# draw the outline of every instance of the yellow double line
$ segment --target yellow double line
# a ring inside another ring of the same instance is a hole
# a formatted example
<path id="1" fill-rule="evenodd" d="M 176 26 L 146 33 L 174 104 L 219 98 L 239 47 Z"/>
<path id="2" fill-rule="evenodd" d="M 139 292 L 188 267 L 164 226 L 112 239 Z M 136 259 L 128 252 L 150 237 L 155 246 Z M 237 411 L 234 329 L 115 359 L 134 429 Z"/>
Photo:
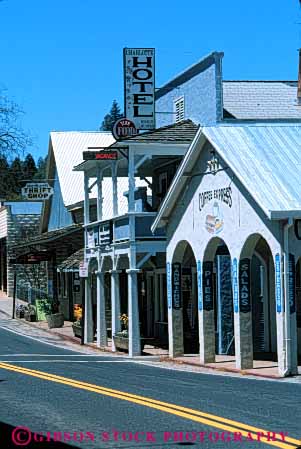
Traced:
<path id="1" fill-rule="evenodd" d="M 240 432 L 242 436 L 257 440 L 257 436 L 260 432 L 267 436 L 268 431 L 263 429 L 248 425 L 232 420 L 215 415 L 206 413 L 189 408 L 180 406 L 170 403 L 164 402 L 138 395 L 131 394 L 121 391 L 100 386 L 40 371 L 29 369 L 6 363 L 0 362 L 0 368 L 35 377 L 45 380 L 74 387 L 80 389 L 111 397 L 141 405 L 167 413 L 171 414 L 212 427 L 233 433 Z M 297 440 L 286 436 L 283 442 L 279 434 L 277 441 L 268 441 L 264 439 L 260 442 L 284 449 L 292 449 L 301 446 L 301 440 Z"/>

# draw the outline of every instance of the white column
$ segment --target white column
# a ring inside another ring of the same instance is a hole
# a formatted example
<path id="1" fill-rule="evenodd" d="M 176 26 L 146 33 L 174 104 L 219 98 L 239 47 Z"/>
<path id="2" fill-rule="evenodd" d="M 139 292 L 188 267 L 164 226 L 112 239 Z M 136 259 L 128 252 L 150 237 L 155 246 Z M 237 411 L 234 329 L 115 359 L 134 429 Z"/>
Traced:
<path id="1" fill-rule="evenodd" d="M 97 328 L 97 347 L 103 347 L 107 346 L 107 335 L 106 314 L 105 300 L 104 283 L 104 273 L 100 271 L 97 271 Z"/>
<path id="2" fill-rule="evenodd" d="M 111 325 L 112 337 L 112 351 L 115 352 L 116 350 L 114 339 L 114 335 L 120 331 L 120 295 L 119 274 L 122 271 L 114 270 L 110 270 L 111 278 L 111 307 L 112 321 Z"/>
<path id="3" fill-rule="evenodd" d="M 135 208 L 135 164 L 134 151 L 130 148 L 128 155 L 129 155 L 128 168 L 129 190 L 129 237 L 130 242 L 129 255 L 129 270 L 127 270 L 128 278 L 128 310 L 129 342 L 129 356 L 132 357 L 141 354 L 140 333 L 139 316 L 138 293 L 138 286 L 137 273 L 140 271 L 136 269 L 136 253 L 135 230 L 135 214 L 134 216 Z"/>
<path id="4" fill-rule="evenodd" d="M 97 220 L 100 221 L 102 220 L 102 206 L 103 202 L 102 193 L 102 172 L 100 168 L 101 167 L 97 167 Z"/>
<path id="5" fill-rule="evenodd" d="M 85 279 L 85 304 L 84 325 L 84 344 L 88 343 L 93 342 L 94 338 L 93 324 L 92 307 L 91 285 L 91 278 L 89 275 L 89 277 Z"/>
<path id="6" fill-rule="evenodd" d="M 140 332 L 139 318 L 138 295 L 138 284 L 137 275 L 140 270 L 134 269 L 130 269 L 126 271 L 128 275 L 128 307 L 129 345 L 129 357 L 141 355 Z"/>
<path id="7" fill-rule="evenodd" d="M 118 216 L 118 186 L 117 181 L 118 183 L 117 174 L 117 161 L 113 161 L 115 162 L 112 162 L 111 170 L 112 176 L 112 184 L 113 204 L 113 215 L 114 217 Z"/>
<path id="8" fill-rule="evenodd" d="M 87 173 L 88 172 L 84 172 L 84 223 L 85 225 L 89 223 L 89 177 Z"/>

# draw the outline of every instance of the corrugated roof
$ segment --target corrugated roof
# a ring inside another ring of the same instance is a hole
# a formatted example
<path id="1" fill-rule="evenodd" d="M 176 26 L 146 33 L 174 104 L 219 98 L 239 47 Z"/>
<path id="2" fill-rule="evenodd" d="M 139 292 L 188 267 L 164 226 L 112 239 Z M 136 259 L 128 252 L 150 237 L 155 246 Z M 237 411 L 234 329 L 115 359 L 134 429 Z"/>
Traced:
<path id="1" fill-rule="evenodd" d="M 110 132 L 52 132 L 51 131 L 50 135 L 61 189 L 63 200 L 66 207 L 80 202 L 84 200 L 84 180 L 83 173 L 73 171 L 73 167 L 83 161 L 82 154 L 89 147 L 100 147 L 104 148 L 110 145 L 114 142 L 114 138 Z"/>
<path id="2" fill-rule="evenodd" d="M 197 131 L 198 127 L 194 122 L 188 119 L 159 128 L 152 131 L 142 133 L 132 137 L 123 140 L 134 142 L 149 143 L 184 143 L 190 143 L 193 139 Z"/>
<path id="3" fill-rule="evenodd" d="M 263 119 L 273 119 L 277 120 L 294 119 L 301 119 L 301 108 L 297 103 L 297 82 L 291 81 L 223 81 L 223 105 L 225 110 L 238 119 L 256 120 Z"/>
<path id="4" fill-rule="evenodd" d="M 238 177 L 257 202 L 266 212 L 275 211 L 282 211 L 301 210 L 301 165 L 300 161 L 301 149 L 301 125 L 289 124 L 261 124 L 259 125 L 248 125 L 204 127 L 203 133 Z"/>
<path id="5" fill-rule="evenodd" d="M 268 217 L 276 218 L 285 213 L 296 212 L 300 215 L 301 209 L 301 165 L 300 161 L 301 149 L 301 124 L 286 124 L 235 124 L 213 126 L 200 129 L 185 156 L 167 193 L 152 227 L 152 233 L 159 227 L 164 225 L 176 204 L 185 183 L 190 181 L 190 176 L 185 174 L 191 172 L 199 156 L 206 137 L 252 196 Z"/>

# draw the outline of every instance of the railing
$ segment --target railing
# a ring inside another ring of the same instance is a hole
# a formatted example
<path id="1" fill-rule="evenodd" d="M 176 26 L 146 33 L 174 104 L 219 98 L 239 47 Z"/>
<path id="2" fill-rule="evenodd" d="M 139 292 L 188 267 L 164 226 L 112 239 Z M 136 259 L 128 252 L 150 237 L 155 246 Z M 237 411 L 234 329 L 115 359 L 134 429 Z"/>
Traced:
<path id="1" fill-rule="evenodd" d="M 29 303 L 34 303 L 36 299 L 47 299 L 49 296 L 47 291 L 46 290 L 34 288 L 27 284 L 26 283 L 22 284 L 18 283 L 17 286 L 16 291 L 16 295 L 17 299 L 19 299 L 25 301 Z"/>

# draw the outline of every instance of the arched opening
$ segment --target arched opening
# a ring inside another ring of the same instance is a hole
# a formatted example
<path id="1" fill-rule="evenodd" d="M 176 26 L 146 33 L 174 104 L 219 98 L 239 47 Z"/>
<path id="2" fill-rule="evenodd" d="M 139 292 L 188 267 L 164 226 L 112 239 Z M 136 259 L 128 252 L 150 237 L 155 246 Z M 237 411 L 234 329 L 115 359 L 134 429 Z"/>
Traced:
<path id="1" fill-rule="evenodd" d="M 299 258 L 296 265 L 296 308 L 297 330 L 297 343 L 298 359 L 298 363 L 301 364 L 301 258 Z"/>
<path id="2" fill-rule="evenodd" d="M 174 253 L 172 264 L 172 277 L 174 280 L 178 273 L 180 277 L 180 291 L 179 304 L 173 304 L 173 308 L 181 308 L 183 316 L 183 345 L 185 354 L 195 354 L 199 353 L 199 338 L 198 315 L 198 303 L 197 280 L 197 275 L 196 260 L 192 249 L 190 245 L 187 241 L 181 241 L 178 245 Z M 175 287 L 173 280 L 173 282 L 173 295 Z"/>
<path id="3" fill-rule="evenodd" d="M 252 334 L 253 356 L 253 360 L 266 360 L 277 361 L 277 342 L 276 319 L 275 290 L 275 271 L 273 257 L 269 246 L 265 239 L 259 234 L 254 234 L 249 236 L 243 248 L 240 259 L 240 267 L 245 265 L 249 271 L 249 284 L 245 287 L 247 290 L 246 294 L 250 296 L 250 304 L 252 324 Z M 240 270 L 240 277 L 243 273 L 242 267 Z"/>
<path id="4" fill-rule="evenodd" d="M 213 237 L 207 245 L 204 255 L 203 264 L 203 293 L 204 311 L 214 310 L 214 328 L 210 332 L 214 332 L 215 344 L 215 353 L 219 355 L 235 355 L 234 324 L 233 298 L 232 289 L 231 266 L 231 257 L 227 246 L 223 240 L 217 237 Z"/>

